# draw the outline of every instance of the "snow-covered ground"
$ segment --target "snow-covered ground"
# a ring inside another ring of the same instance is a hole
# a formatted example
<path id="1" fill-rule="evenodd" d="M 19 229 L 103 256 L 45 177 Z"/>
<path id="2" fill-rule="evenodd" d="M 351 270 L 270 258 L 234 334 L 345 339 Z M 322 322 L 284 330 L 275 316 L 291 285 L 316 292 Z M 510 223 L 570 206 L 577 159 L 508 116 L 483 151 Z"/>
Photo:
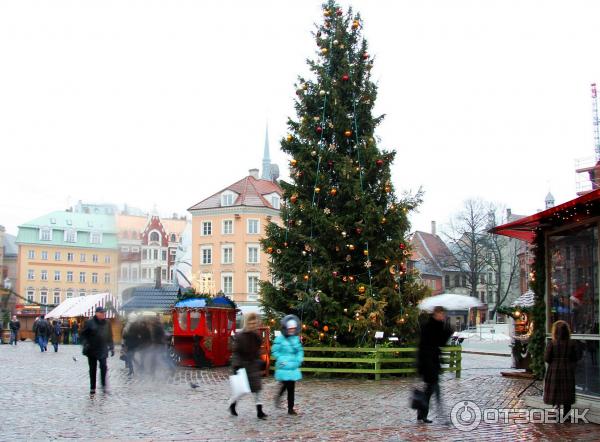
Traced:
<path id="1" fill-rule="evenodd" d="M 464 350 L 478 351 L 505 354 L 510 354 L 511 350 L 510 346 L 511 340 L 508 329 L 508 324 L 484 324 L 477 327 L 473 330 L 465 331 L 458 333 L 459 338 L 464 338 L 462 345 Z"/>

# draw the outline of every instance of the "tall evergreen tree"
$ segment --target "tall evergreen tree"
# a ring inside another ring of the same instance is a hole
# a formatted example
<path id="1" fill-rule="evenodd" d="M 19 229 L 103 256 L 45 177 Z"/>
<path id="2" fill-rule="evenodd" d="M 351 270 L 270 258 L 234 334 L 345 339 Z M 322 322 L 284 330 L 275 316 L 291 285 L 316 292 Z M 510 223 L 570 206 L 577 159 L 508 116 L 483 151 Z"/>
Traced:
<path id="1" fill-rule="evenodd" d="M 369 79 L 374 60 L 369 54 L 366 40 L 361 36 L 362 19 L 350 9 L 345 13 L 331 0 L 323 6 L 324 19 L 314 34 L 318 49 L 316 58 L 308 61 L 312 78 L 298 78 L 295 106 L 297 118 L 288 120 L 289 133 L 281 142 L 282 150 L 291 155 L 290 168 L 291 182 L 282 182 L 285 202 L 282 207 L 282 225 L 270 223 L 261 246 L 271 255 L 270 265 L 273 281 L 261 283 L 262 303 L 268 317 L 273 322 L 283 314 L 294 313 L 303 321 L 303 338 L 310 343 L 358 345 L 372 342 L 375 331 L 382 331 L 410 342 L 414 336 L 417 324 L 416 302 L 428 291 L 414 280 L 415 273 L 406 266 L 410 252 L 406 236 L 409 226 L 407 215 L 420 201 L 420 194 L 398 198 L 393 189 L 390 170 L 396 152 L 378 149 L 374 131 L 384 117 L 372 115 L 378 87 Z"/>

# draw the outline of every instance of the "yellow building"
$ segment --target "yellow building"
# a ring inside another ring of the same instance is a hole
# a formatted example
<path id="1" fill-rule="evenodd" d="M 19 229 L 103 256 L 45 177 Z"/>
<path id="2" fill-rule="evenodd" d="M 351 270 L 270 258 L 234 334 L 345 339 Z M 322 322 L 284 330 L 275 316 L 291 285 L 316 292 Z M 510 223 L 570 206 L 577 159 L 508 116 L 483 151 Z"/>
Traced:
<path id="1" fill-rule="evenodd" d="M 259 281 L 269 279 L 268 262 L 268 255 L 261 250 L 260 241 L 265 234 L 265 228 L 270 221 L 280 223 L 280 205 L 282 190 L 276 182 L 258 178 L 258 169 L 251 169 L 250 175 L 205 199 L 188 209 L 192 216 L 192 285 L 202 293 L 216 293 L 221 291 L 237 302 L 258 302 Z"/>
<path id="2" fill-rule="evenodd" d="M 56 211 L 19 226 L 17 242 L 19 248 L 17 269 L 18 275 L 17 293 L 31 302 L 54 305 L 58 304 L 67 298 L 105 292 L 109 292 L 116 296 L 117 286 L 118 253 L 115 220 L 115 216 L 61 211 Z"/>

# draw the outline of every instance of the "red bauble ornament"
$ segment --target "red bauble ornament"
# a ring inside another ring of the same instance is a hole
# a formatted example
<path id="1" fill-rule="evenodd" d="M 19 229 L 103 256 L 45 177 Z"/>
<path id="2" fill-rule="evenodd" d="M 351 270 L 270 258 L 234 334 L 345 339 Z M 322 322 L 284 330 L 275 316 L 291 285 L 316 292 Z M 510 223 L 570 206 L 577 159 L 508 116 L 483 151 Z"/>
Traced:
<path id="1" fill-rule="evenodd" d="M 376 164 L 378 167 L 382 167 L 384 163 L 384 162 L 382 159 L 378 159 L 376 162 Z"/>
<path id="2" fill-rule="evenodd" d="M 316 132 L 320 134 L 320 132 L 321 134 L 323 130 L 321 126 L 317 126 L 316 128 Z"/>
<path id="3" fill-rule="evenodd" d="M 356 233 L 360 235 L 362 232 L 362 228 L 358 227 L 356 229 Z"/>
<path id="4" fill-rule="evenodd" d="M 342 10 L 338 8 L 336 11 L 336 13 L 339 17 L 340 16 L 344 13 L 343 12 Z"/>
<path id="5" fill-rule="evenodd" d="M 363 60 L 367 60 L 369 58 L 369 54 L 365 52 L 362 56 Z"/>
<path id="6" fill-rule="evenodd" d="M 327 164 L 329 169 L 333 169 L 334 163 L 332 160 L 328 160 Z"/>
<path id="7" fill-rule="evenodd" d="M 324 333 L 325 332 L 328 332 L 329 328 L 326 324 L 323 328 Z"/>
<path id="8" fill-rule="evenodd" d="M 295 193 L 294 195 L 291 196 L 290 199 L 291 202 L 294 203 L 297 201 L 298 197 Z"/>
<path id="9" fill-rule="evenodd" d="M 342 81 L 347 81 L 349 80 L 349 76 L 348 74 L 344 74 L 342 77 Z"/>
<path id="10" fill-rule="evenodd" d="M 400 249 L 405 249 L 405 247 L 406 247 L 404 243 L 400 243 Z"/>
<path id="11" fill-rule="evenodd" d="M 313 326 L 316 327 L 320 326 L 319 325 L 318 321 L 316 320 L 313 321 Z"/>
<path id="12" fill-rule="evenodd" d="M 267 253 L 271 254 L 273 253 L 273 249 L 272 247 L 268 247 L 267 249 Z"/>
<path id="13" fill-rule="evenodd" d="M 338 276 L 338 272 L 337 271 L 333 271 L 332 274 L 333 277 L 337 277 Z"/>

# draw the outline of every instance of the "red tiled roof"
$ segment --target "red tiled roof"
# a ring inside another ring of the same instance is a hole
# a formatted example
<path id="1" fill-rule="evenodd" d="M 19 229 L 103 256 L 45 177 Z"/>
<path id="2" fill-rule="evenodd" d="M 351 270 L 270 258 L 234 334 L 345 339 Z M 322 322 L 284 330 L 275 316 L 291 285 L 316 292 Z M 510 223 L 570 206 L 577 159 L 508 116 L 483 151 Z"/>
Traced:
<path id="1" fill-rule="evenodd" d="M 283 193 L 281 188 L 277 183 L 267 180 L 257 179 L 252 176 L 248 176 L 203 200 L 188 209 L 189 211 L 200 209 L 211 209 L 221 207 L 221 194 L 228 190 L 236 193 L 238 196 L 232 206 L 241 206 L 260 207 L 273 208 L 270 202 L 265 199 L 264 196 L 273 193 L 277 193 L 280 197 Z"/>
<path id="2" fill-rule="evenodd" d="M 449 248 L 439 236 L 429 233 L 420 231 L 416 231 L 413 235 L 411 242 L 413 249 L 413 255 L 415 253 L 423 259 L 428 261 L 436 265 L 441 270 L 447 267 L 448 261 L 453 259 L 453 256 Z"/>

